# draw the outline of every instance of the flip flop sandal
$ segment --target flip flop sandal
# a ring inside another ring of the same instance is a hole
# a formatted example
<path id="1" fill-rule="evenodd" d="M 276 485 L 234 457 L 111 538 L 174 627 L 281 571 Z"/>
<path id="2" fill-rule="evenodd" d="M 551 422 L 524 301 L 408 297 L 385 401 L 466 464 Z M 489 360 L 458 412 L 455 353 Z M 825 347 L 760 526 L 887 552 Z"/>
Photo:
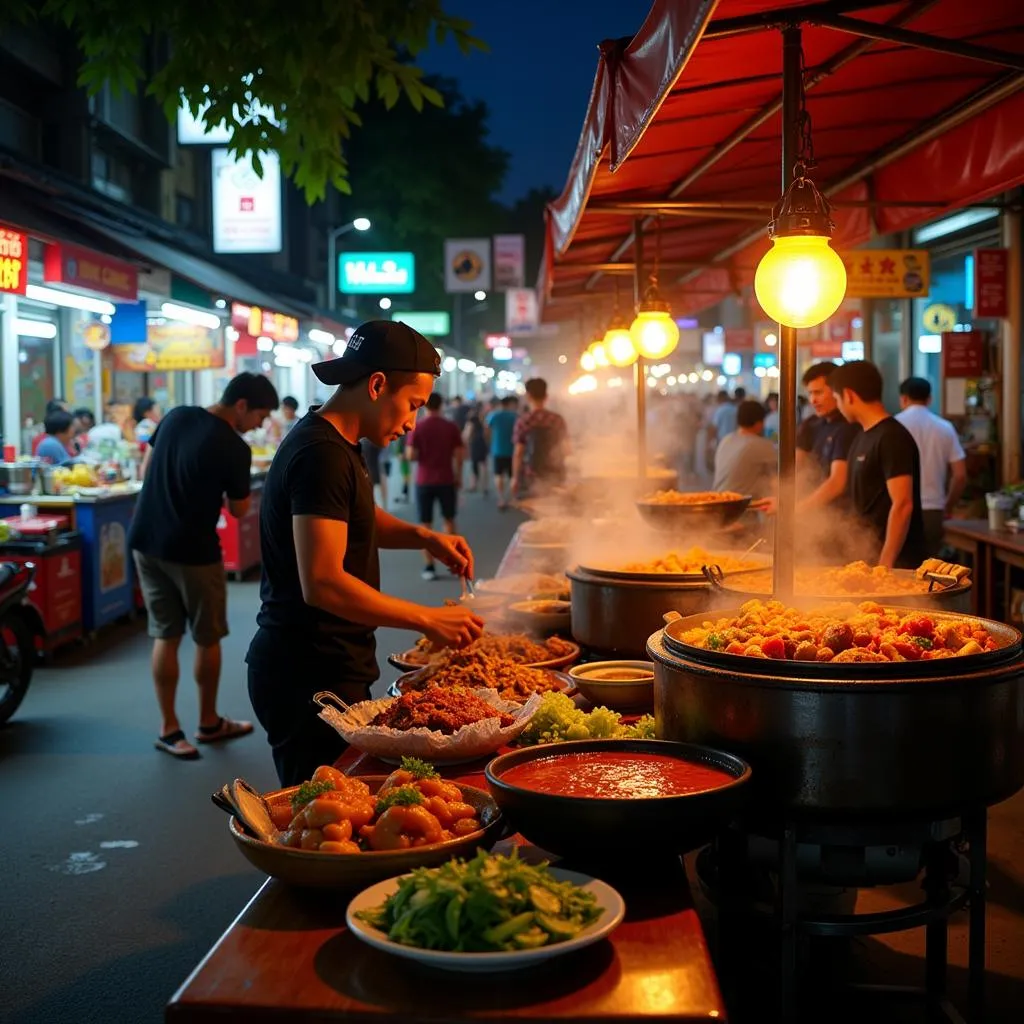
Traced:
<path id="1" fill-rule="evenodd" d="M 253 723 L 245 721 L 236 721 L 222 716 L 215 730 L 204 730 L 202 726 L 195 734 L 196 741 L 202 743 L 208 743 L 234 739 L 251 734 L 254 730 Z"/>
<path id="2" fill-rule="evenodd" d="M 180 729 L 170 734 L 157 738 L 154 745 L 156 749 L 182 760 L 194 760 L 200 758 L 200 751 L 186 740 L 184 732 Z"/>

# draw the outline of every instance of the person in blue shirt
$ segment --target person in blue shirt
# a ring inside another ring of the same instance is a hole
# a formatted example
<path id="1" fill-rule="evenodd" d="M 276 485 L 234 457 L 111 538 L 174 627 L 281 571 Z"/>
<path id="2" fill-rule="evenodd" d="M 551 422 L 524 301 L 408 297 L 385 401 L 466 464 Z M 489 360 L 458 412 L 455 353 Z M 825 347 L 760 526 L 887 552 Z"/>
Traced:
<path id="1" fill-rule="evenodd" d="M 486 425 L 490 435 L 490 442 L 495 488 L 499 509 L 508 508 L 508 494 L 506 490 L 512 475 L 514 446 L 513 433 L 517 418 L 516 409 L 519 401 L 513 396 L 507 396 L 501 400 L 499 408 L 488 415 Z"/>
<path id="2" fill-rule="evenodd" d="M 61 466 L 67 465 L 75 460 L 69 449 L 74 433 L 74 419 L 71 413 L 64 410 L 56 410 L 47 414 L 44 421 L 44 437 L 40 442 L 36 451 L 36 457 L 50 465 Z"/>

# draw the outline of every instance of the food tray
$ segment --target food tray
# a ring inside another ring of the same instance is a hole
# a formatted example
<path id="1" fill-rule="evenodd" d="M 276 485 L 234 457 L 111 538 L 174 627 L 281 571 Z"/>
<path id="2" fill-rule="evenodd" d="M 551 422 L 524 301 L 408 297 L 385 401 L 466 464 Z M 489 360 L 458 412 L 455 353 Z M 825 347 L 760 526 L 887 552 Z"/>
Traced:
<path id="1" fill-rule="evenodd" d="M 341 711 L 332 702 L 342 703 L 332 694 L 323 691 L 313 698 L 320 708 L 319 717 L 334 729 L 348 744 L 365 753 L 384 758 L 416 757 L 436 764 L 473 760 L 493 753 L 503 746 L 511 743 L 525 728 L 540 702 L 540 697 L 536 695 L 523 705 L 502 701 L 494 690 L 483 687 L 471 691 L 490 705 L 513 716 L 517 720 L 511 725 L 502 728 L 495 717 L 466 725 L 449 735 L 421 727 L 405 730 L 369 724 L 376 715 L 395 701 L 393 696 L 360 702 Z"/>
<path id="2" fill-rule="evenodd" d="M 678 574 L 647 572 L 633 572 L 606 566 L 580 564 L 579 569 L 595 577 L 619 580 L 641 582 L 690 583 L 708 583 L 703 569 L 694 573 Z M 741 576 L 748 573 L 759 572 L 771 567 L 772 561 L 771 556 L 755 553 L 740 555 L 734 552 L 717 551 L 708 553 L 713 557 L 736 558 L 742 557 L 744 561 L 755 563 L 748 569 L 738 570 L 721 574 L 728 577 Z"/>
<path id="3" fill-rule="evenodd" d="M 892 681 L 962 677 L 965 673 L 1020 660 L 1022 651 L 1022 634 L 1015 628 L 993 620 L 925 608 L 921 611 L 937 624 L 970 621 L 983 627 L 1006 645 L 998 650 L 955 658 L 930 661 L 843 663 L 825 663 L 755 658 L 692 646 L 681 639 L 683 633 L 718 619 L 740 617 L 740 607 L 731 607 L 675 619 L 649 640 L 649 652 L 658 660 L 673 664 L 672 654 L 712 669 L 726 670 L 732 675 L 763 677 L 767 676 L 820 681 L 851 682 L 874 680 Z M 815 610 L 833 605 L 843 609 L 860 602 L 845 600 L 818 603 Z M 908 607 L 885 603 L 884 610 L 902 616 L 907 615 Z M 661 646 L 670 657 L 659 656 Z"/>
<path id="4" fill-rule="evenodd" d="M 465 802 L 477 809 L 482 828 L 475 833 L 446 842 L 397 851 L 364 851 L 357 854 L 336 854 L 290 848 L 256 839 L 246 833 L 237 818 L 232 816 L 229 821 L 229 832 L 239 850 L 255 868 L 294 887 L 354 889 L 405 873 L 416 867 L 437 865 L 454 857 L 471 857 L 478 848 L 490 849 L 503 833 L 505 824 L 497 804 L 488 793 L 475 787 L 459 784 Z M 262 794 L 265 801 L 272 802 L 289 799 L 299 786 Z M 360 776 L 374 794 L 388 776 Z"/>

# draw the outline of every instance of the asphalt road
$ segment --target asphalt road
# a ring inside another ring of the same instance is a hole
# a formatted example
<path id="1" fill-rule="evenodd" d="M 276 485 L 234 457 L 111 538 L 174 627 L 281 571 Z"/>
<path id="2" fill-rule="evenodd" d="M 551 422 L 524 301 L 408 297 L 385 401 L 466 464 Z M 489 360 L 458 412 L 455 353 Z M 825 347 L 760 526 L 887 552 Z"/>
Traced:
<path id="1" fill-rule="evenodd" d="M 94 644 L 59 656 L 53 667 L 39 669 L 22 707 L 0 734 L 0 797 L 5 819 L 0 846 L 0 1021 L 22 1024 L 157 1024 L 168 998 L 247 902 L 264 877 L 248 866 L 228 838 L 225 815 L 210 803 L 210 794 L 232 778 L 243 777 L 259 788 L 273 788 L 277 781 L 263 733 L 204 750 L 201 761 L 180 763 L 152 748 L 158 724 L 149 670 L 149 645 L 142 622 L 103 633 Z M 253 631 L 258 602 L 258 579 L 229 586 L 230 636 L 225 643 L 221 711 L 234 717 L 252 718 L 245 686 L 244 654 Z M 497 513 L 492 499 L 466 495 L 461 525 L 476 551 L 479 577 L 493 573 L 520 517 L 515 513 Z M 422 581 L 419 552 L 382 552 L 383 588 L 404 598 L 436 604 L 460 592 L 454 580 Z M 381 690 L 398 674 L 382 661 L 385 654 L 409 646 L 414 636 L 382 629 L 378 639 L 383 670 Z M 186 670 L 179 691 L 178 710 L 187 734 L 194 732 L 197 712 L 194 686 Z M 192 648 L 185 642 L 183 664 L 190 665 Z M 392 509 L 406 515 L 409 505 Z"/>

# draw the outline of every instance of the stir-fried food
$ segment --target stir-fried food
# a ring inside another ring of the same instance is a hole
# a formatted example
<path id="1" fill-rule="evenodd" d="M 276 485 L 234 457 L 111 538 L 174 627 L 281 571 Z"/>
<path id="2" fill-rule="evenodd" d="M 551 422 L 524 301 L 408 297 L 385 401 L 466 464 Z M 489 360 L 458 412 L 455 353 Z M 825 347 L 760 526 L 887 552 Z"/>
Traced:
<path id="1" fill-rule="evenodd" d="M 424 689 L 438 687 L 487 688 L 494 689 L 502 700 L 520 704 L 524 703 L 535 693 L 545 693 L 559 688 L 559 678 L 546 670 L 532 668 L 483 652 L 470 653 L 463 651 L 451 655 L 432 672 L 420 680 L 403 684 L 403 689 Z"/>
<path id="2" fill-rule="evenodd" d="M 853 595 L 896 596 L 910 594 L 926 594 L 931 586 L 928 580 L 910 573 L 900 574 L 882 566 L 871 566 L 863 561 L 856 561 L 840 567 L 816 568 L 797 568 L 795 575 L 796 593 L 824 597 L 844 597 Z M 770 572 L 752 574 L 743 580 L 742 589 L 757 593 L 772 593 L 773 579 Z"/>
<path id="3" fill-rule="evenodd" d="M 1000 649 L 1000 641 L 974 619 L 935 619 L 918 611 L 887 609 L 874 602 L 834 606 L 805 611 L 786 606 L 780 602 L 753 600 L 742 605 L 739 617 L 709 621 L 680 635 L 682 642 L 700 648 L 750 657 L 828 663 L 854 663 L 924 661 L 973 655 Z"/>
<path id="4" fill-rule="evenodd" d="M 481 828 L 476 808 L 466 802 L 458 786 L 442 779 L 431 766 L 415 759 L 404 758 L 401 767 L 389 777 L 374 796 L 362 780 L 350 777 L 330 766 L 320 766 L 310 781 L 301 785 L 288 802 L 272 803 L 270 808 L 273 824 L 284 830 L 278 840 L 281 845 L 314 852 L 342 854 L 405 849 L 448 841 L 470 835 Z"/>
<path id="5" fill-rule="evenodd" d="M 713 553 L 696 546 L 684 551 L 678 552 L 672 551 L 660 557 L 647 561 L 637 561 L 624 564 L 618 568 L 623 572 L 650 574 L 699 575 L 705 565 L 718 565 L 724 573 L 729 573 L 755 569 L 764 563 L 719 552 Z"/>
<path id="6" fill-rule="evenodd" d="M 485 634 L 469 645 L 456 652 L 446 652 L 440 656 L 449 663 L 471 665 L 478 665 L 482 659 L 489 665 L 500 660 L 525 665 L 541 664 L 567 656 L 574 652 L 576 646 L 555 636 L 544 640 L 535 640 L 524 634 Z M 425 664 L 438 658 L 438 653 L 431 653 L 431 644 L 423 637 L 417 644 L 414 655 L 408 660 Z"/>
<path id="7" fill-rule="evenodd" d="M 698 492 L 681 492 L 677 490 L 659 490 L 644 497 L 642 501 L 648 504 L 682 506 L 711 504 L 743 500 L 745 496 L 738 493 L 725 491 L 721 492 L 710 491 Z"/>
<path id="8" fill-rule="evenodd" d="M 422 691 L 405 693 L 376 715 L 370 723 L 371 726 L 383 726 L 400 730 L 424 728 L 450 735 L 467 725 L 490 718 L 497 718 L 503 728 L 514 723 L 513 717 L 486 702 L 468 689 L 456 686 L 450 687 L 431 686 Z"/>

